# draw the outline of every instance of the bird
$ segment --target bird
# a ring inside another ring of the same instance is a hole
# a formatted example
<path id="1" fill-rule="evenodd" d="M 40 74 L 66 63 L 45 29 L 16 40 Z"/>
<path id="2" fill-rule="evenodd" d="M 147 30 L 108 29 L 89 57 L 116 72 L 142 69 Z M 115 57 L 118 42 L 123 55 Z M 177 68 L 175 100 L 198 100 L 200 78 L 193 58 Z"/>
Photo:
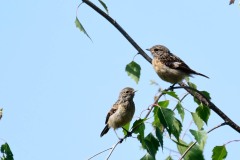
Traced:
<path id="1" fill-rule="evenodd" d="M 185 77 L 191 76 L 195 74 L 195 75 L 199 75 L 205 77 L 205 78 L 209 78 L 209 77 L 201 73 L 197 72 L 192 69 L 182 60 L 178 57 L 172 53 L 171 53 L 169 49 L 163 45 L 156 45 L 146 50 L 150 51 L 153 56 L 152 63 L 153 67 L 158 75 L 161 79 L 174 85 L 177 83 L 181 82 Z"/>
<path id="2" fill-rule="evenodd" d="M 106 134 L 109 130 L 111 128 L 113 128 L 115 133 L 120 140 L 122 138 L 119 138 L 115 130 L 116 129 L 122 127 L 131 121 L 133 117 L 135 110 L 135 105 L 133 99 L 136 91 L 132 88 L 131 87 L 127 87 L 123 89 L 122 89 L 119 95 L 118 99 L 107 114 L 106 118 L 105 123 L 106 124 L 100 135 L 100 137 L 101 137 Z"/>

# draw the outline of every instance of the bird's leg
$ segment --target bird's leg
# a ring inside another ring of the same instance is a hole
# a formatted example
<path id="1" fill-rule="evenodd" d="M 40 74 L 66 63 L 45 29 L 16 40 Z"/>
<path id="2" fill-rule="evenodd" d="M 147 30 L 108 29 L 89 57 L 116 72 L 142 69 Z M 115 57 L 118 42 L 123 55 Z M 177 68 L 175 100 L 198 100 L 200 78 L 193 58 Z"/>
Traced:
<path id="1" fill-rule="evenodd" d="M 117 133 L 115 129 L 114 130 L 114 131 L 120 142 L 118 143 L 122 143 L 123 139 L 124 138 L 120 138 Z"/>
<path id="2" fill-rule="evenodd" d="M 119 139 L 121 139 L 118 135 L 115 129 L 114 130 L 114 131 L 116 135 L 118 138 Z"/>
<path id="3" fill-rule="evenodd" d="M 121 128 L 127 132 L 127 137 L 131 137 L 132 135 L 132 133 L 127 130 L 123 127 Z"/>

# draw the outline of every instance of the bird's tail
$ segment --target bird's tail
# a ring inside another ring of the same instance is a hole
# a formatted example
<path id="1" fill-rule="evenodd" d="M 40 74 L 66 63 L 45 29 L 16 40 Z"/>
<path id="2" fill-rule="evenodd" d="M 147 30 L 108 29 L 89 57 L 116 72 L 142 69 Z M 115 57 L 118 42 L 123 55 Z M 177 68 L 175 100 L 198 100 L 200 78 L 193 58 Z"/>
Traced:
<path id="1" fill-rule="evenodd" d="M 202 76 L 209 79 L 209 77 L 203 74 L 196 72 L 195 74 Z"/>
<path id="2" fill-rule="evenodd" d="M 109 127 L 107 123 L 100 135 L 100 137 L 101 137 L 108 132 L 110 128 Z"/>

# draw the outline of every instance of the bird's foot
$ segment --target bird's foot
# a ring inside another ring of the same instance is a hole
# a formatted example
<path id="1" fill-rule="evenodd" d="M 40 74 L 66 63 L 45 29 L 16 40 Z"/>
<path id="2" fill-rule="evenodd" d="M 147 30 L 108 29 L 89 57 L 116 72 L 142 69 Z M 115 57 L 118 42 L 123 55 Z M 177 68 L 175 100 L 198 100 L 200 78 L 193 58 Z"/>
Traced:
<path id="1" fill-rule="evenodd" d="M 132 132 L 127 131 L 127 135 L 125 136 L 130 137 L 132 136 Z"/>
<path id="2" fill-rule="evenodd" d="M 127 132 L 126 136 L 129 137 L 133 136 L 132 135 L 132 132 L 130 132 L 123 127 L 122 126 L 123 131 L 124 129 L 126 133 Z"/>
<path id="3" fill-rule="evenodd" d="M 168 88 L 172 91 L 174 90 L 174 86 L 177 84 L 175 83 L 173 84 Z"/>
<path id="4" fill-rule="evenodd" d="M 122 143 L 124 138 L 119 138 L 119 143 Z"/>

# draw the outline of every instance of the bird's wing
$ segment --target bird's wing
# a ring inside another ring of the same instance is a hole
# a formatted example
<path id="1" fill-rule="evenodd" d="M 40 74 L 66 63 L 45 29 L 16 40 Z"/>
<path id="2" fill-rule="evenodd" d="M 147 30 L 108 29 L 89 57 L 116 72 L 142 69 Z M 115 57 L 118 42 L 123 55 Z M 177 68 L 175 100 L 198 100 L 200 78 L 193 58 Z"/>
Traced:
<path id="1" fill-rule="evenodd" d="M 117 101 L 112 107 L 108 113 L 106 117 L 105 125 L 106 124 L 107 124 L 109 117 L 115 113 L 117 110 L 118 108 Z"/>
<path id="2" fill-rule="evenodd" d="M 178 57 L 171 53 L 170 56 L 166 57 L 163 61 L 164 64 L 170 68 L 180 70 L 184 72 L 189 74 L 194 73 L 196 72 L 190 68 L 187 64 Z"/>

